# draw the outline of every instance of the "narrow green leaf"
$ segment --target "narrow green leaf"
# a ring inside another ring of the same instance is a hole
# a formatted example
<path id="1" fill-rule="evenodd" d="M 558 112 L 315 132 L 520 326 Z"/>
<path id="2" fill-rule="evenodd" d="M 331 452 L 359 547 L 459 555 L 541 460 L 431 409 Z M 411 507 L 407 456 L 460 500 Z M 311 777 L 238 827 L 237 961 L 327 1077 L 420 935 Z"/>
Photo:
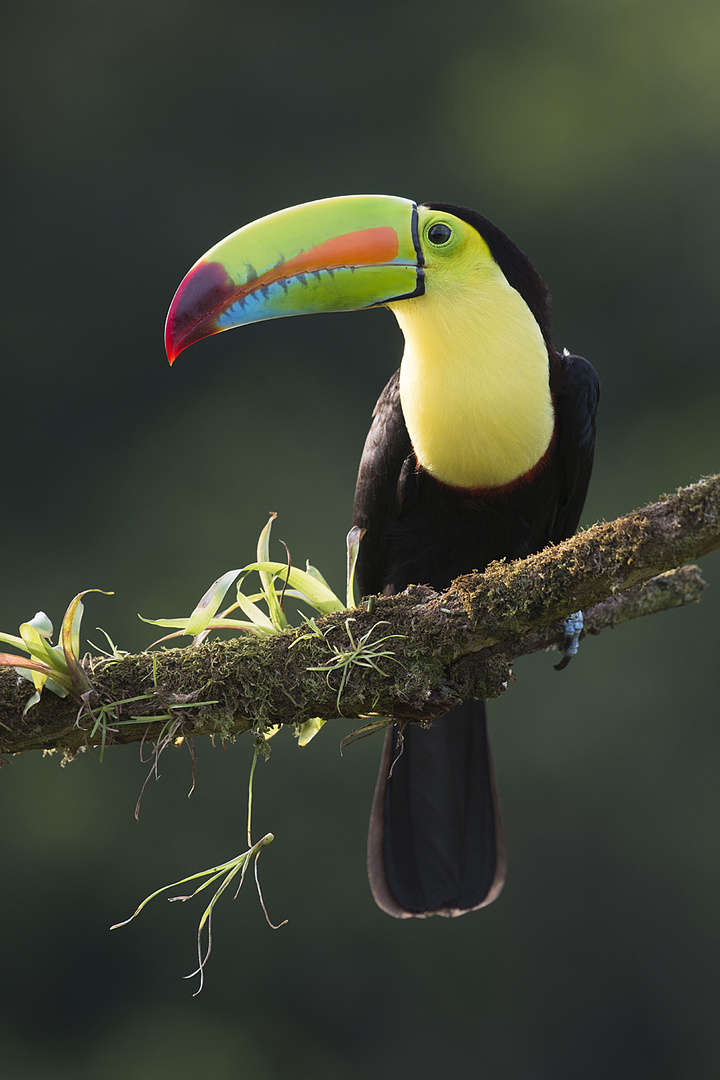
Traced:
<path id="1" fill-rule="evenodd" d="M 206 632 L 214 630 L 236 630 L 262 636 L 277 632 L 274 627 L 269 629 L 252 623 L 243 621 L 217 618 L 209 623 Z M 181 628 L 152 642 L 148 650 L 173 639 L 189 636 L 186 630 Z M 143 621 L 157 625 L 173 625 L 173 620 L 159 620 L 155 622 L 148 620 Z M 180 620 L 183 627 L 187 620 Z"/>
<path id="2" fill-rule="evenodd" d="M 260 573 L 271 575 L 284 581 L 286 577 L 290 586 L 301 594 L 301 598 L 322 614 L 344 610 L 345 605 L 329 587 L 311 574 L 293 567 L 289 571 L 286 564 L 274 562 L 263 562 L 248 565 L 240 572 L 244 575 L 256 570 Z"/>
<path id="3" fill-rule="evenodd" d="M 273 575 L 261 570 L 259 574 L 261 585 L 267 605 L 270 619 L 276 630 L 283 630 L 289 628 L 289 623 L 284 613 L 274 585 Z M 269 548 L 272 525 L 277 516 L 276 512 L 271 512 L 268 522 L 261 532 L 257 546 L 257 567 L 270 562 Z"/>
<path id="4" fill-rule="evenodd" d="M 163 627 L 178 628 L 184 631 L 189 621 L 188 617 L 161 619 L 157 619 L 155 620 L 146 618 L 139 614 L 138 613 L 138 618 L 146 624 L 159 626 Z"/>
<path id="5" fill-rule="evenodd" d="M 237 591 L 237 598 L 238 604 L 246 616 L 254 623 L 271 632 L 275 632 L 275 628 L 271 620 L 254 601 L 243 593 L 239 583 Z"/>
<path id="6" fill-rule="evenodd" d="M 79 660 L 80 652 L 80 629 L 84 607 L 82 603 L 82 597 L 92 592 L 96 592 L 112 596 L 112 592 L 96 589 L 88 589 L 80 593 L 72 600 L 65 613 L 62 624 L 60 638 L 66 662 L 72 679 L 73 687 L 84 692 L 92 687 Z"/>
<path id="7" fill-rule="evenodd" d="M 223 575 L 212 584 L 200 601 L 187 621 L 186 633 L 190 635 L 195 636 L 203 632 L 218 611 L 228 589 L 241 572 L 240 570 L 232 570 Z"/>
<path id="8" fill-rule="evenodd" d="M 277 517 L 277 513 L 271 511 L 268 522 L 262 530 L 258 539 L 257 548 L 257 562 L 265 562 L 269 561 L 269 552 L 270 536 L 273 522 Z"/>
<path id="9" fill-rule="evenodd" d="M 24 707 L 22 715 L 24 717 L 31 708 L 36 704 L 38 704 L 41 698 L 41 690 L 36 690 L 31 696 L 28 700 Z"/>
<path id="10" fill-rule="evenodd" d="M 306 564 L 306 573 L 324 585 L 330 591 L 330 586 L 318 568 L 314 566 L 307 559 Z"/>
<path id="11" fill-rule="evenodd" d="M 359 553 L 361 541 L 366 531 L 355 524 L 348 533 L 346 542 L 347 550 L 347 575 L 346 594 L 347 602 L 346 606 L 350 608 L 356 605 L 354 585 L 355 571 Z"/>
<path id="12" fill-rule="evenodd" d="M 25 651 L 25 644 L 22 637 L 1 633 L 0 634 L 0 641 L 4 642 L 22 650 Z"/>
<path id="13" fill-rule="evenodd" d="M 256 555 L 258 564 L 270 561 L 269 548 L 272 525 L 277 516 L 276 512 L 271 512 L 268 522 L 262 530 L 258 539 Z M 267 573 L 259 573 L 263 595 L 267 598 L 269 593 L 272 588 L 272 580 Z"/>
<path id="14" fill-rule="evenodd" d="M 20 627 L 20 632 L 25 649 L 29 654 L 47 665 L 53 670 L 57 670 L 62 674 L 68 674 L 68 666 L 61 651 L 56 650 L 46 639 L 35 626 L 30 623 L 23 623 Z"/>
<path id="15" fill-rule="evenodd" d="M 211 621 L 208 625 L 208 630 L 221 630 L 226 629 L 231 630 L 235 629 L 263 635 L 275 633 L 275 628 L 262 626 L 253 622 L 223 618 L 219 618 Z"/>

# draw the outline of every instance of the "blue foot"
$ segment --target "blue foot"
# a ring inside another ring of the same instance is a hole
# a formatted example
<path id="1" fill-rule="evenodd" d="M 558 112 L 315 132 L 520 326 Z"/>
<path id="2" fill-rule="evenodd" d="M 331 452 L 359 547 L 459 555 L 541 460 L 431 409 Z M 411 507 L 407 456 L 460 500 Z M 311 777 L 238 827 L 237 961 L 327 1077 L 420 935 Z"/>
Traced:
<path id="1" fill-rule="evenodd" d="M 584 619 L 582 611 L 578 611 L 567 618 L 564 623 L 565 638 L 563 648 L 563 654 L 559 663 L 554 666 L 555 670 L 563 670 L 569 663 L 573 656 L 577 655 L 579 644 L 579 638 L 584 626 Z"/>

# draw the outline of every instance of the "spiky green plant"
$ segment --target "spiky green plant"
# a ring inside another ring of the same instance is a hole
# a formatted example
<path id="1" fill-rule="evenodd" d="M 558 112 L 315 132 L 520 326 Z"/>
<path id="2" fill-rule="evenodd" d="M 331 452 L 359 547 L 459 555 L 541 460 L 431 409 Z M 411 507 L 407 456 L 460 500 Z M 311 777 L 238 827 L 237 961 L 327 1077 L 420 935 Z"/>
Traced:
<path id="1" fill-rule="evenodd" d="M 91 592 L 99 592 L 109 596 L 113 594 L 97 589 L 88 589 L 75 596 L 68 607 L 62 621 L 58 645 L 52 645 L 53 624 L 44 612 L 37 612 L 33 619 L 20 625 L 19 636 L 0 633 L 0 641 L 13 646 L 28 655 L 0 653 L 0 666 L 14 667 L 18 675 L 34 683 L 35 691 L 26 704 L 23 713 L 39 702 L 42 692 L 46 688 L 62 698 L 72 694 L 80 699 L 91 690 L 91 685 L 80 658 L 80 631 L 84 608 L 82 597 Z"/>
<path id="2" fill-rule="evenodd" d="M 318 569 L 307 562 L 305 571 L 293 567 L 289 558 L 285 564 L 270 559 L 270 539 L 272 524 L 277 515 L 273 513 L 261 533 L 257 545 L 257 561 L 224 574 L 213 583 L 188 617 L 164 619 L 142 619 L 146 623 L 175 630 L 153 644 L 160 644 L 179 637 L 191 636 L 195 645 L 205 639 L 212 631 L 225 630 L 246 632 L 259 635 L 267 635 L 290 629 L 291 625 L 285 611 L 284 600 L 290 597 L 307 605 L 320 616 L 343 610 L 346 605 L 332 590 Z M 362 530 L 354 528 L 348 536 L 347 607 L 354 606 L 354 573 Z M 246 593 L 244 589 L 248 576 L 256 572 L 259 578 L 260 591 Z M 229 588 L 237 581 L 235 602 L 224 610 L 219 611 Z M 238 611 L 245 615 L 244 620 L 232 616 Z"/>
<path id="3" fill-rule="evenodd" d="M 280 929 L 288 920 L 273 925 L 268 915 L 258 877 L 258 860 L 261 853 L 274 839 L 273 833 L 268 833 L 257 842 L 252 841 L 252 803 L 253 781 L 258 755 L 263 752 L 264 741 L 258 740 L 255 747 L 248 785 L 247 820 L 247 837 L 248 849 L 230 860 L 185 877 L 156 890 L 144 899 L 130 918 L 110 927 L 113 930 L 127 925 L 158 895 L 193 881 L 202 881 L 190 894 L 169 897 L 170 902 L 191 900 L 205 889 L 220 881 L 198 922 L 197 942 L 198 967 L 184 978 L 199 976 L 199 985 L 193 996 L 200 993 L 204 985 L 204 971 L 212 950 L 212 917 L 214 906 L 239 873 L 239 879 L 235 893 L 236 899 L 244 882 L 249 863 L 254 862 L 254 876 L 259 899 L 268 924 L 274 929 Z M 203 947 L 203 931 L 207 934 L 206 943 Z"/>

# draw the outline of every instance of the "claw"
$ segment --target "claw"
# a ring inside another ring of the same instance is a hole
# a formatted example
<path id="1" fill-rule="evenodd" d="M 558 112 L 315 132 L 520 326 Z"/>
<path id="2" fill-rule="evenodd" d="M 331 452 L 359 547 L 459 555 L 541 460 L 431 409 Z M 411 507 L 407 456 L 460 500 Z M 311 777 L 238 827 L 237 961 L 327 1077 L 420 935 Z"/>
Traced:
<path id="1" fill-rule="evenodd" d="M 554 669 L 559 671 L 564 669 L 569 663 L 573 656 L 577 655 L 579 644 L 579 638 L 584 626 L 584 619 L 582 611 L 578 611 L 569 616 L 564 622 L 565 639 L 564 641 L 562 658 L 558 664 L 554 665 Z"/>

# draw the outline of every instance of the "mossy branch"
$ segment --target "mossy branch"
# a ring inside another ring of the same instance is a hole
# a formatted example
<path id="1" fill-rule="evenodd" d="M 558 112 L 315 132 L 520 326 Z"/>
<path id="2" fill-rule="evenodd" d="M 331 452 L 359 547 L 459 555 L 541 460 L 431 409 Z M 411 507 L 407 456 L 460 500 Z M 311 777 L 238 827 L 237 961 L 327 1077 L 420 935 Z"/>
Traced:
<path id="1" fill-rule="evenodd" d="M 596 634 L 623 621 L 696 601 L 705 585 L 697 569 L 683 565 L 720 547 L 720 476 L 713 476 L 611 523 L 600 523 L 562 543 L 514 563 L 494 563 L 482 574 L 463 575 L 442 595 L 425 586 L 413 586 L 397 597 L 378 597 L 372 603 L 319 620 L 320 637 L 301 629 L 261 638 L 249 637 L 129 656 L 113 661 L 88 656 L 83 663 L 93 689 L 81 700 L 48 694 L 23 716 L 30 686 L 11 669 L 0 670 L 0 753 L 9 754 L 28 750 L 59 748 L 71 753 L 90 743 L 117 743 L 206 734 L 229 738 L 249 729 L 261 731 L 272 725 L 302 723 L 311 718 L 379 714 L 426 722 L 466 698 L 498 696 L 509 682 L 513 658 L 562 642 L 561 620 L 576 609 L 585 609 L 586 634 Z M 392 638 L 393 657 L 376 664 L 329 668 L 326 661 L 368 634 L 380 623 L 377 637 Z"/>

